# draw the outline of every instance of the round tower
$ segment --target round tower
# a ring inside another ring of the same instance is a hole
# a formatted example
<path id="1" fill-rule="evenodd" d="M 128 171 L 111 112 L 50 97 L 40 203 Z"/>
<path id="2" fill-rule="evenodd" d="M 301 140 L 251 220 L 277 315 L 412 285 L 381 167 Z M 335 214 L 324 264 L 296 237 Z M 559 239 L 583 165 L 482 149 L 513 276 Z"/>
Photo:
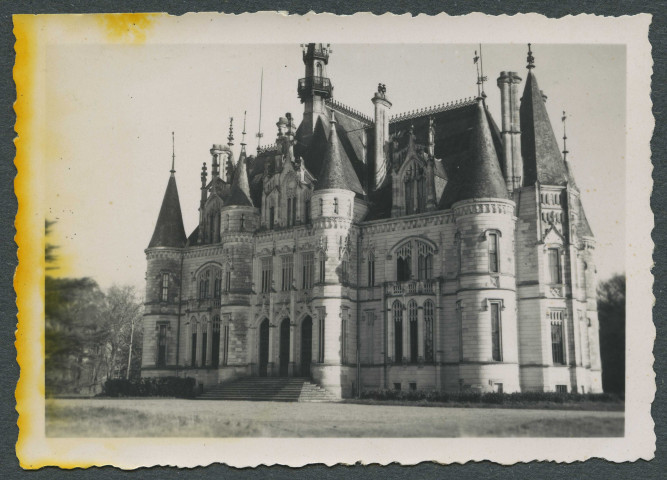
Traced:
<path id="1" fill-rule="evenodd" d="M 486 108 L 480 98 L 478 104 L 472 138 L 470 158 L 456 202 L 452 205 L 459 241 L 459 269 L 456 299 L 459 318 L 459 354 L 458 383 L 460 388 L 486 392 L 490 391 L 509 392 L 520 391 L 518 360 L 517 312 L 514 256 L 515 204 L 510 200 L 506 184 L 501 171 L 488 122 Z M 444 375 L 454 374 L 453 368 Z"/>
<path id="2" fill-rule="evenodd" d="M 220 212 L 221 218 L 221 242 L 224 246 L 222 262 L 222 276 L 220 298 L 220 323 L 221 341 L 224 346 L 224 355 L 220 355 L 220 364 L 219 381 L 224 381 L 242 375 L 248 375 L 246 353 L 249 347 L 243 344 L 233 345 L 231 341 L 246 338 L 250 322 L 250 297 L 252 293 L 253 257 L 253 234 L 259 226 L 260 217 L 259 210 L 255 208 L 251 197 L 248 179 L 245 153 L 242 152 L 234 172 L 230 194 Z"/>
<path id="3" fill-rule="evenodd" d="M 356 239 L 351 228 L 354 216 L 355 193 L 350 187 L 348 173 L 353 171 L 340 143 L 336 130 L 336 119 L 332 115 L 329 138 L 321 169 L 311 201 L 311 215 L 315 237 L 320 244 L 315 262 L 315 286 L 313 290 L 313 309 L 317 317 L 317 357 L 311 368 L 314 379 L 332 393 L 340 397 L 349 397 L 352 393 L 352 386 L 356 379 L 354 366 L 354 341 L 355 329 L 353 323 L 355 311 L 350 300 L 349 286 L 354 280 Z"/>

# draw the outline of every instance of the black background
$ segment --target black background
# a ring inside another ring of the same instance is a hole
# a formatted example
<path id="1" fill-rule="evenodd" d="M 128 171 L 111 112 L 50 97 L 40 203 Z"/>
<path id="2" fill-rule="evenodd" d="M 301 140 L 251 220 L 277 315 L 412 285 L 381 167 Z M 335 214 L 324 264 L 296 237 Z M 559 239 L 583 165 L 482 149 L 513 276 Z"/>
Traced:
<path id="1" fill-rule="evenodd" d="M 666 287 L 664 246 L 666 229 L 667 177 L 664 112 L 666 106 L 665 79 L 665 1 L 605 1 L 565 0 L 543 2 L 534 0 L 480 1 L 324 1 L 187 1 L 165 0 L 161 1 L 1 0 L 0 5 L 0 159 L 0 292 L 7 292 L 0 296 L 0 448 L 0 478 L 19 478 L 98 478 L 106 480 L 139 476 L 151 479 L 174 478 L 178 475 L 193 475 L 199 478 L 249 478 L 258 479 L 313 478 L 325 479 L 351 476 L 379 480 L 408 477 L 469 479 L 562 478 L 616 480 L 626 478 L 646 479 L 665 478 L 667 467 L 665 460 L 665 398 L 664 377 L 667 354 L 664 341 L 666 300 L 663 294 Z M 398 465 L 344 466 L 329 467 L 317 465 L 296 469 L 284 467 L 260 467 L 252 469 L 238 469 L 217 465 L 185 471 L 173 468 L 157 468 L 123 471 L 111 467 L 66 471 L 51 467 L 33 471 L 22 471 L 15 456 L 15 444 L 18 434 L 14 392 L 19 373 L 15 347 L 16 310 L 13 277 L 17 262 L 14 223 L 17 207 L 13 186 L 16 170 L 13 163 L 15 152 L 13 142 L 15 117 L 12 105 L 16 97 L 12 74 L 14 59 L 12 13 L 29 13 L 167 12 L 176 15 L 194 11 L 237 13 L 276 10 L 299 14 L 311 11 L 344 14 L 367 11 L 379 14 L 390 12 L 398 14 L 413 13 L 461 15 L 477 11 L 495 15 L 536 12 L 552 17 L 590 13 L 609 16 L 649 13 L 653 15 L 649 36 L 654 64 L 652 102 L 656 125 L 651 144 L 654 186 L 651 203 L 655 216 L 654 293 L 656 300 L 653 314 L 658 336 L 654 348 L 657 392 L 652 411 L 657 439 L 656 458 L 651 461 L 617 464 L 597 459 L 571 464 L 535 462 L 507 467 L 487 462 L 445 466 L 429 463 L 408 467 Z"/>

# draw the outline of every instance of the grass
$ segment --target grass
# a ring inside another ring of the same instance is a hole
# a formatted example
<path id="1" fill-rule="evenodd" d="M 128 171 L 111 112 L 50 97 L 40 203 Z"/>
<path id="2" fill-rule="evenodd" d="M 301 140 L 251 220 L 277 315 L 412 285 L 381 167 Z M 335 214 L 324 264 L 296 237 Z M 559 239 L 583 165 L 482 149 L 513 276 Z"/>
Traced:
<path id="1" fill-rule="evenodd" d="M 234 402 L 170 399 L 142 399 L 131 401 L 111 399 L 66 400 L 62 399 L 48 399 L 46 405 L 46 436 L 53 437 L 326 437 L 496 437 L 510 436 L 537 437 L 591 437 L 622 436 L 624 431 L 624 414 L 616 411 L 583 411 L 522 409 L 458 408 L 448 404 L 446 408 L 421 408 L 383 404 L 375 405 L 345 403 L 325 404 L 262 402 Z"/>
<path id="2" fill-rule="evenodd" d="M 367 399 L 347 399 L 344 403 L 367 405 L 387 405 L 413 407 L 465 408 L 500 409 L 534 409 L 557 410 L 588 411 L 603 411 L 624 412 L 624 401 L 610 402 L 587 401 L 577 402 L 568 402 L 538 401 L 534 402 L 524 401 L 498 404 L 490 403 L 468 402 L 458 402 L 454 401 L 444 402 L 425 400 L 389 400 Z"/>

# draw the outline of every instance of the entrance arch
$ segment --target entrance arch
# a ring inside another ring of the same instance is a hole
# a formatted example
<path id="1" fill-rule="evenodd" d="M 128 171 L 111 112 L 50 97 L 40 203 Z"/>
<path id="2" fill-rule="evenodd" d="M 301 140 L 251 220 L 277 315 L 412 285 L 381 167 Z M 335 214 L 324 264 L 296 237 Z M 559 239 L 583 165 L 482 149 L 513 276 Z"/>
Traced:
<path id="1" fill-rule="evenodd" d="M 310 372 L 312 355 L 312 326 L 313 324 L 311 316 L 308 316 L 303 319 L 301 326 L 301 376 L 308 377 L 310 376 Z"/>
<path id="2" fill-rule="evenodd" d="M 288 376 L 290 355 L 289 353 L 290 349 L 290 318 L 284 318 L 281 323 L 280 328 L 280 337 L 279 360 L 279 376 Z"/>
<path id="3" fill-rule="evenodd" d="M 259 332 L 259 343 L 258 347 L 259 353 L 259 376 L 263 377 L 267 376 L 268 365 L 269 351 L 269 319 L 264 319 L 260 325 Z"/>

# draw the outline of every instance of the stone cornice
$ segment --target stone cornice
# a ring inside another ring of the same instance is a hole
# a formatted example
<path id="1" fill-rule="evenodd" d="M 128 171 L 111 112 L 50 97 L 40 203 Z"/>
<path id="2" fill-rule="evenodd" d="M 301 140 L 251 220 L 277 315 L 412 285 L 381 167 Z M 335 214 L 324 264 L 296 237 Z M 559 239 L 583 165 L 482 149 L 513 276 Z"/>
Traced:
<path id="1" fill-rule="evenodd" d="M 509 200 L 488 198 L 482 199 L 474 199 L 457 202 L 452 208 L 455 216 L 458 217 L 469 215 L 482 214 L 498 214 L 514 216 L 515 204 L 513 201 Z"/>

